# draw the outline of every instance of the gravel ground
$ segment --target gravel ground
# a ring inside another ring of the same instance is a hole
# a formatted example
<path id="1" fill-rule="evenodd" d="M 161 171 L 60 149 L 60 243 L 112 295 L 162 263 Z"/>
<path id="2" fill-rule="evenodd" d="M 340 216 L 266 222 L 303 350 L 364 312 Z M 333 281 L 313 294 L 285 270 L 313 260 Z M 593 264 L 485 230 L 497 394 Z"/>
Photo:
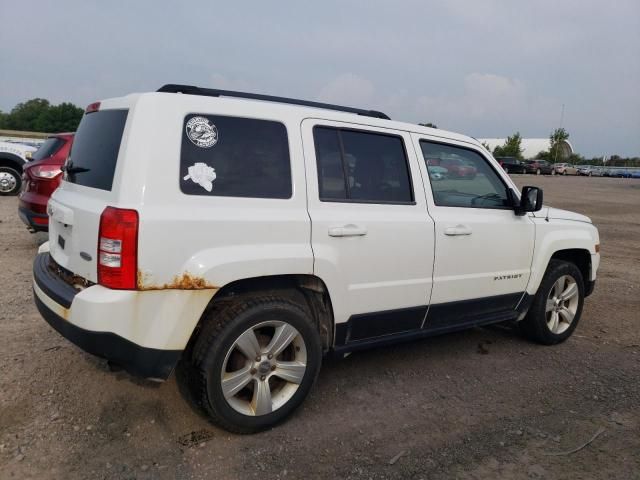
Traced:
<path id="1" fill-rule="evenodd" d="M 640 478 L 640 190 L 639 180 L 596 178 L 518 176 L 517 183 L 543 186 L 547 204 L 588 214 L 600 228 L 603 256 L 595 293 L 587 299 L 581 323 L 572 338 L 560 346 L 546 347 L 530 344 L 504 327 L 484 328 L 351 355 L 343 361 L 326 361 L 314 390 L 301 409 L 284 426 L 254 436 L 235 436 L 218 429 L 194 412 L 183 399 L 173 377 L 161 385 L 110 372 L 105 363 L 80 351 L 52 330 L 39 316 L 31 300 L 31 262 L 41 237 L 29 234 L 16 216 L 17 198 L 0 198 L 0 300 L 0 478 L 168 478 L 330 478 L 451 479 L 492 478 L 543 479 Z M 583 445 L 603 428 L 602 434 L 576 453 L 566 453 Z"/>

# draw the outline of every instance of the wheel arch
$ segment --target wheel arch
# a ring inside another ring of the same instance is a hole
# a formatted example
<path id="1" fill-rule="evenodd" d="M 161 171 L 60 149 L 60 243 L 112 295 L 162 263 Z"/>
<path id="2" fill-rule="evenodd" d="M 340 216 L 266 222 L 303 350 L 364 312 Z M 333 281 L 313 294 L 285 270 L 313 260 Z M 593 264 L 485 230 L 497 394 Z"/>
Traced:
<path id="1" fill-rule="evenodd" d="M 226 306 L 245 297 L 257 294 L 275 294 L 284 297 L 301 305 L 307 309 L 314 322 L 321 339 L 323 350 L 327 352 L 333 345 L 335 324 L 330 294 L 325 282 L 317 276 L 308 274 L 283 274 L 277 275 L 245 278 L 232 281 L 226 284 L 216 291 L 205 308 L 190 336 L 186 349 L 189 350 L 196 340 L 205 322 Z"/>
<path id="2" fill-rule="evenodd" d="M 0 152 L 0 166 L 8 167 L 16 169 L 21 174 L 23 170 L 23 166 L 26 162 L 19 156 L 12 153 L 6 152 Z"/>
<path id="3" fill-rule="evenodd" d="M 581 273 L 585 282 L 589 281 L 591 273 L 591 254 L 587 249 L 574 248 L 572 249 L 566 249 L 557 251 L 551 256 L 550 260 L 562 260 L 573 264 L 577 266 Z"/>
<path id="4" fill-rule="evenodd" d="M 533 261 L 540 267 L 532 269 L 532 274 L 527 289 L 528 295 L 535 295 L 539 287 L 551 261 L 554 260 L 562 260 L 576 265 L 582 274 L 585 284 L 591 280 L 592 274 L 592 253 L 588 248 L 574 247 L 562 248 L 552 250 L 546 253 L 543 257 Z"/>

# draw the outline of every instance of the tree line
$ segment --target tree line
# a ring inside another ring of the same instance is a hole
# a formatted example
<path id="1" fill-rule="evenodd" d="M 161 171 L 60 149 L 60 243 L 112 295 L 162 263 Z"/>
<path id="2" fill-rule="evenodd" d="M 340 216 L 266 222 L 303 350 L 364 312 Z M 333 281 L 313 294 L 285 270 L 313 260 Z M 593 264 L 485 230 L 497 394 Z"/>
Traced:
<path id="1" fill-rule="evenodd" d="M 64 102 L 57 105 L 52 105 L 48 100 L 40 98 L 35 98 L 22 103 L 17 104 L 9 113 L 0 112 L 0 129 L 50 133 L 72 132 L 76 130 L 82 117 L 84 110 L 69 102 Z"/>

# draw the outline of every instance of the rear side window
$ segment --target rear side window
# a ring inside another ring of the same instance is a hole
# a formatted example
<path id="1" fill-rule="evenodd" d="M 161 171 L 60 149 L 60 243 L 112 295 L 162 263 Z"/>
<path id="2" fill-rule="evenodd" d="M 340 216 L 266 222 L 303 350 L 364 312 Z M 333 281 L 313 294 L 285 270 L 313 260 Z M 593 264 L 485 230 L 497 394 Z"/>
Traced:
<path id="1" fill-rule="evenodd" d="M 55 137 L 51 137 L 46 140 L 38 149 L 32 156 L 32 160 L 41 160 L 45 158 L 49 157 L 53 155 L 61 148 L 64 143 L 63 139 Z"/>
<path id="2" fill-rule="evenodd" d="M 320 199 L 324 201 L 344 201 L 382 203 L 412 203 L 413 196 L 407 158 L 402 138 L 398 136 L 364 131 L 316 126 L 314 130 L 314 138 L 317 162 Z"/>
<path id="3" fill-rule="evenodd" d="M 180 170 L 180 188 L 183 193 L 193 195 L 286 199 L 291 197 L 292 193 L 290 158 L 286 127 L 280 122 L 246 118 L 210 115 L 193 114 L 186 117 L 183 125 Z"/>
<path id="4" fill-rule="evenodd" d="M 112 186 L 120 146 L 128 112 L 127 110 L 104 110 L 85 114 L 83 117 L 76 133 L 67 165 L 66 181 L 80 185 L 110 191 Z"/>

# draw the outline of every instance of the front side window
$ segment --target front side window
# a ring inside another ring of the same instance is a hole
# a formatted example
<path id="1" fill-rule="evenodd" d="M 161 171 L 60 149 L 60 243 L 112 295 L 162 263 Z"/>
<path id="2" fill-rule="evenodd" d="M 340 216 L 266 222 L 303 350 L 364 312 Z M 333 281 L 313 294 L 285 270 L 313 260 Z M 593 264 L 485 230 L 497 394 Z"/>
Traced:
<path id="1" fill-rule="evenodd" d="M 314 134 L 317 162 L 320 199 L 324 201 L 344 201 L 380 203 L 413 203 L 413 195 L 407 159 L 402 138 L 398 136 L 364 131 L 326 127 L 314 127 Z"/>
<path id="2" fill-rule="evenodd" d="M 292 186 L 290 160 L 287 131 L 283 124 L 275 121 L 213 115 L 191 114 L 185 117 L 183 126 L 180 171 L 180 188 L 183 193 L 193 195 L 285 199 L 292 197 Z"/>
<path id="3" fill-rule="evenodd" d="M 421 140 L 420 145 L 429 176 L 435 204 L 439 206 L 482 208 L 511 208 L 507 195 L 507 188 L 485 158 L 478 153 L 474 151 L 459 147 Z"/>

